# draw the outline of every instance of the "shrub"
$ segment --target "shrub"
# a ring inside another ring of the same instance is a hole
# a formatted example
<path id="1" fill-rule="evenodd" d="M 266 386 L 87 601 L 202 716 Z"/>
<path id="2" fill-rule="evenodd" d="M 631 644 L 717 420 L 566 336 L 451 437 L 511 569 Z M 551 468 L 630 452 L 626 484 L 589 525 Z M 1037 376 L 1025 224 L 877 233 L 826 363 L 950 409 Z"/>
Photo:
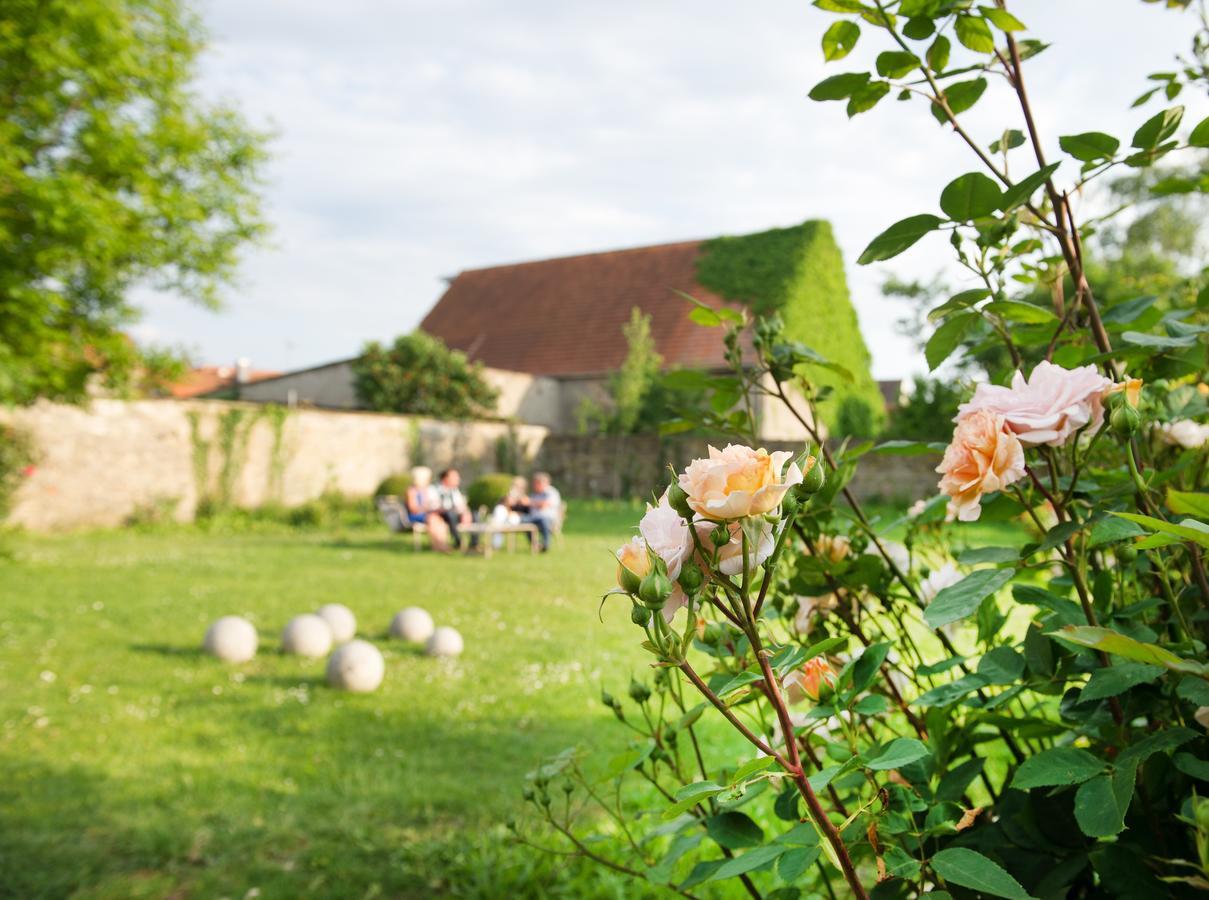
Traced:
<path id="1" fill-rule="evenodd" d="M 374 491 L 374 498 L 386 496 L 403 496 L 411 485 L 411 480 L 410 476 L 402 474 L 390 475 L 382 481 Z"/>
<path id="2" fill-rule="evenodd" d="M 468 504 L 473 511 L 483 507 L 493 507 L 505 498 L 511 486 L 512 481 L 516 476 L 504 473 L 493 473 L 482 476 L 471 483 L 467 490 L 466 495 Z"/>
<path id="3" fill-rule="evenodd" d="M 922 441 L 948 441 L 952 431 L 952 423 L 958 407 L 967 392 L 959 385 L 954 385 L 938 380 L 916 377 L 914 381 L 914 388 L 909 397 L 891 412 L 883 437 L 891 439 Z"/>
<path id="4" fill-rule="evenodd" d="M 0 521 L 8 514 L 12 497 L 36 459 L 34 444 L 29 434 L 12 426 L 0 424 Z"/>

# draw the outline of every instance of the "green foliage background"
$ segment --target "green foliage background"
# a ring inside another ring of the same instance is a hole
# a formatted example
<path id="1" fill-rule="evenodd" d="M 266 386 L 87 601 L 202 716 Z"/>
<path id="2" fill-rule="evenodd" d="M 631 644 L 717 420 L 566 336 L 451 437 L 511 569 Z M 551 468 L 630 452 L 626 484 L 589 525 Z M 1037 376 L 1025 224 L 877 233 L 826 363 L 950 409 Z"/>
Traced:
<path id="1" fill-rule="evenodd" d="M 697 282 L 727 299 L 744 303 L 757 315 L 780 314 L 785 324 L 784 337 L 802 342 L 853 374 L 852 384 L 837 373 L 819 368 L 810 375 L 817 384 L 833 387 L 834 393 L 819 408 L 823 419 L 830 429 L 838 425 L 840 409 L 848 397 L 868 406 L 875 429 L 884 416 L 884 403 L 871 371 L 871 357 L 860 330 L 847 286 L 841 253 L 828 221 L 810 220 L 799 225 L 746 235 L 720 237 L 706 242 L 698 262 Z"/>
<path id="2" fill-rule="evenodd" d="M 123 331 L 139 317 L 127 296 L 138 285 L 165 290 L 207 306 L 218 306 L 220 289 L 233 279 L 241 247 L 265 233 L 258 194 L 266 136 L 250 128 L 234 108 L 200 100 L 192 84 L 205 39 L 199 20 L 182 0 L 6 0 L 0 7 L 0 402 L 26 404 L 40 398 L 81 401 L 92 378 L 98 375 L 112 390 L 128 389 L 145 363 Z"/>
<path id="3" fill-rule="evenodd" d="M 377 342 L 367 342 L 360 357 L 353 361 L 354 384 L 358 398 L 367 408 L 382 412 L 407 413 L 447 419 L 461 419 L 494 415 L 498 392 L 485 381 L 480 364 L 470 362 L 464 353 L 450 349 L 439 339 L 419 331 L 398 337 L 391 345 L 385 346 Z"/>

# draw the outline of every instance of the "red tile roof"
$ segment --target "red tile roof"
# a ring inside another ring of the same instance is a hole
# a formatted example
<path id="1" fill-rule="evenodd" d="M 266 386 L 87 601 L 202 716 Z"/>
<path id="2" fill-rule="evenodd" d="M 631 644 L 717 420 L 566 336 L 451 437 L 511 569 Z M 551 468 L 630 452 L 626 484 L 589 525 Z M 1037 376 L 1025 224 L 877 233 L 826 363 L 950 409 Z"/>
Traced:
<path id="1" fill-rule="evenodd" d="M 236 366 L 205 366 L 192 369 L 178 382 L 169 386 L 169 391 L 174 398 L 185 399 L 201 396 L 235 384 L 236 374 Z M 280 375 L 280 372 L 269 370 L 251 370 L 247 375 L 246 383 L 251 383 Z"/>
<path id="2" fill-rule="evenodd" d="M 682 291 L 709 305 L 738 307 L 696 284 L 696 263 L 703 241 L 690 241 L 501 266 L 461 272 L 422 322 L 420 328 L 489 367 L 553 376 L 595 375 L 617 370 L 628 352 L 622 330 L 635 306 L 651 317 L 651 331 L 665 364 L 716 368 L 724 365 L 723 329 L 701 327 L 687 318 L 693 306 L 675 291 Z"/>

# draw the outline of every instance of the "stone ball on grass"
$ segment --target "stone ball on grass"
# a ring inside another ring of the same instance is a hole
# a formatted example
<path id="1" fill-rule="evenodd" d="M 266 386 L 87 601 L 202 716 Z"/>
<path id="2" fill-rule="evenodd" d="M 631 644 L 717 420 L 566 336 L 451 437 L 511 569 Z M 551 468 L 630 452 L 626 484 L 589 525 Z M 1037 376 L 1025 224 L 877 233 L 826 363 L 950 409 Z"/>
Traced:
<path id="1" fill-rule="evenodd" d="M 407 641 L 415 643 L 423 643 L 433 636 L 435 628 L 431 615 L 423 609 L 418 607 L 410 607 L 402 610 L 395 615 L 391 623 L 390 632 L 392 636 Z"/>
<path id="2" fill-rule="evenodd" d="M 258 645 L 258 634 L 253 624 L 243 617 L 231 615 L 218 618 L 206 631 L 203 645 L 206 652 L 225 662 L 247 662 L 255 656 Z"/>
<path id="3" fill-rule="evenodd" d="M 282 652 L 311 658 L 325 656 L 332 647 L 332 631 L 325 620 L 314 614 L 304 614 L 296 617 L 289 622 L 282 634 Z"/>
<path id="4" fill-rule="evenodd" d="M 455 657 L 461 654 L 464 648 L 463 638 L 457 630 L 451 627 L 442 627 L 436 629 L 427 642 L 426 650 L 429 655 L 441 657 Z"/>
<path id="5" fill-rule="evenodd" d="M 380 686 L 384 676 L 385 666 L 382 654 L 373 644 L 363 640 L 353 640 L 337 648 L 330 657 L 327 668 L 327 680 L 332 687 L 347 691 L 361 693 L 372 692 Z"/>
<path id="6" fill-rule="evenodd" d="M 337 603 L 331 603 L 323 606 L 315 613 L 326 622 L 331 630 L 333 641 L 338 644 L 342 644 L 355 638 L 357 625 L 355 615 L 347 606 Z"/>

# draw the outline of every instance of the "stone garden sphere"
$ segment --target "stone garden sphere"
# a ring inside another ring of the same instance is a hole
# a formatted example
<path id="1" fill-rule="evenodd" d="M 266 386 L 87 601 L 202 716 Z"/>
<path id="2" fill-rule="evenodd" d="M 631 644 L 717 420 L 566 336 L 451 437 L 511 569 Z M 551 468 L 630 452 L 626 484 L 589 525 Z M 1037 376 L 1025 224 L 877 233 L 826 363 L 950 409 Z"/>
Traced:
<path id="1" fill-rule="evenodd" d="M 327 668 L 327 680 L 332 687 L 346 691 L 362 693 L 375 691 L 383 680 L 385 669 L 383 656 L 373 644 L 363 640 L 353 640 L 337 648 L 330 657 Z"/>
<path id="2" fill-rule="evenodd" d="M 431 615 L 423 609 L 418 607 L 410 607 L 402 610 L 395 615 L 391 624 L 390 631 L 392 636 L 414 643 L 422 643 L 428 640 L 434 633 L 434 624 Z"/>
<path id="3" fill-rule="evenodd" d="M 284 652 L 309 657 L 319 657 L 328 653 L 332 644 L 332 631 L 325 620 L 314 614 L 304 614 L 296 617 L 289 622 L 282 634 L 282 648 Z"/>
<path id="4" fill-rule="evenodd" d="M 316 614 L 326 622 L 331 630 L 333 641 L 339 645 L 352 640 L 355 636 L 357 625 L 355 615 L 347 606 L 337 603 L 329 603 L 318 609 Z"/>
<path id="5" fill-rule="evenodd" d="M 247 619 L 233 615 L 219 618 L 208 628 L 204 638 L 204 651 L 226 662 L 245 662 L 254 658 L 258 645 L 258 635 L 256 629 Z"/>
<path id="6" fill-rule="evenodd" d="M 442 627 L 435 630 L 427 643 L 426 650 L 429 655 L 444 657 L 455 657 L 462 653 L 464 646 L 463 638 L 457 630 L 451 627 Z"/>

